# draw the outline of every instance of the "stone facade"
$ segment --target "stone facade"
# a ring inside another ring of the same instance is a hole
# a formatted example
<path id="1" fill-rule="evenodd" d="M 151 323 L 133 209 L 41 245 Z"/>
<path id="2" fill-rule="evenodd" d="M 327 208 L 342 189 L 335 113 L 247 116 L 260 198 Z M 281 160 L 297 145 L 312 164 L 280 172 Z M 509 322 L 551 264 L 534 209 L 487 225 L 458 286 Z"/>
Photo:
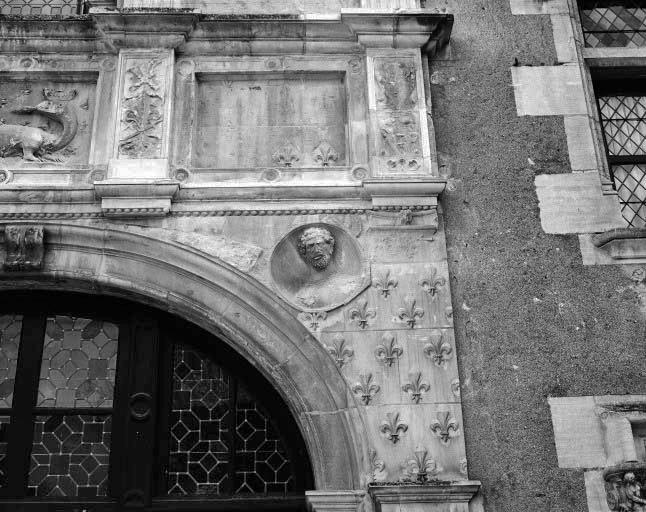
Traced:
<path id="1" fill-rule="evenodd" d="M 623 493 L 625 474 L 641 469 L 605 470 L 644 458 L 622 433 L 632 452 L 611 458 L 597 417 L 583 424 L 603 395 L 643 394 L 644 279 L 616 260 L 639 263 L 642 234 L 616 234 L 625 226 L 603 162 L 573 4 L 567 2 L 367 0 L 265 2 L 125 0 L 118 3 L 91 1 L 86 14 L 55 17 L 14 15 L 0 19 L 0 146 L 1 288 L 70 290 L 125 297 L 177 314 L 222 337 L 263 372 L 285 399 L 304 435 L 317 487 L 306 493 L 312 510 L 430 510 L 440 512 L 584 511 L 608 491 Z"/>

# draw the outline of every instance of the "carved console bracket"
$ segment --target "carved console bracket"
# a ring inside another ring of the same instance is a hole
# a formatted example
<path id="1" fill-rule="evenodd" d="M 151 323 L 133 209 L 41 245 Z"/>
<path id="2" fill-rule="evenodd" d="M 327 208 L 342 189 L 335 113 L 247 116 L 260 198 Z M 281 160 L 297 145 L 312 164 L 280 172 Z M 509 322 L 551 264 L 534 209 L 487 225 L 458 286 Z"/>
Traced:
<path id="1" fill-rule="evenodd" d="M 376 512 L 405 512 L 417 510 L 442 511 L 451 510 L 451 512 L 469 512 L 469 503 L 478 491 L 481 485 L 479 481 L 463 481 L 447 482 L 427 484 L 403 484 L 397 485 L 387 484 L 383 485 L 373 484 L 368 488 L 369 495 L 374 499 Z"/>
<path id="2" fill-rule="evenodd" d="M 607 231 L 603 233 L 593 235 L 591 239 L 594 245 L 608 254 L 608 255 L 619 263 L 637 263 L 646 261 L 646 229 L 628 228 L 620 228 Z"/>
<path id="3" fill-rule="evenodd" d="M 169 213 L 172 199 L 179 189 L 179 182 L 172 180 L 155 180 L 134 182 L 130 181 L 107 180 L 102 182 L 95 182 L 95 194 L 101 201 L 101 207 L 104 217 L 153 217 L 164 216 Z"/>
<path id="4" fill-rule="evenodd" d="M 5 255 L 3 265 L 4 271 L 32 271 L 39 270 L 42 266 L 44 251 L 44 228 L 41 226 L 23 225 L 6 225 L 4 231 L 4 247 Z"/>
<path id="5" fill-rule="evenodd" d="M 402 180 L 384 179 L 371 179 L 363 181 L 363 187 L 370 197 L 373 207 L 376 211 L 371 217 L 370 229 L 375 230 L 386 229 L 409 230 L 424 230 L 434 234 L 438 228 L 437 206 L 438 202 L 438 196 L 445 190 L 446 180 L 441 178 L 433 178 L 413 179 L 407 178 Z M 421 206 L 429 209 L 422 212 L 415 212 Z M 390 215 L 386 214 L 391 208 L 397 215 Z"/>

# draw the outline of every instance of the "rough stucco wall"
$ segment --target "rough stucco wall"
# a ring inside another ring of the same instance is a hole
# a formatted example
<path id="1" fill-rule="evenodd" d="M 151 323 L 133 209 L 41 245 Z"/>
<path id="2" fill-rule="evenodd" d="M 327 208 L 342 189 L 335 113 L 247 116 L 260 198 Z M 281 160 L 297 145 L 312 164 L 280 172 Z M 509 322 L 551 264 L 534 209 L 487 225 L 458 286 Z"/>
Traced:
<path id="1" fill-rule="evenodd" d="M 626 272 L 617 267 L 583 267 L 577 237 L 546 235 L 541 229 L 533 178 L 538 174 L 567 172 L 569 164 L 562 117 L 517 117 L 510 70 L 516 58 L 521 65 L 554 65 L 555 59 L 549 16 L 512 16 L 507 0 L 446 1 L 440 4 L 456 15 L 449 58 L 431 64 L 433 112 L 441 170 L 450 176 L 449 188 L 443 197 L 456 334 L 461 375 L 465 431 L 470 478 L 482 480 L 486 512 L 587 512 L 583 471 L 558 468 L 547 397 L 636 393 L 642 392 L 644 318 L 639 309 L 639 299 Z"/>

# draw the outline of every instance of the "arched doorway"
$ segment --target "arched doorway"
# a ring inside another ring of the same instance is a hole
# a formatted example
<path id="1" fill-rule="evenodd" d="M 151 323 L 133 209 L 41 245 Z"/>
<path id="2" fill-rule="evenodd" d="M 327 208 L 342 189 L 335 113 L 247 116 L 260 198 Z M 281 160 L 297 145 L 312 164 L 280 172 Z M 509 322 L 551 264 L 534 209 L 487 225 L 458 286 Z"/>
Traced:
<path id="1" fill-rule="evenodd" d="M 296 317 L 295 312 L 263 284 L 204 250 L 171 238 L 161 230 L 93 224 L 84 225 L 61 222 L 45 223 L 45 256 L 42 269 L 37 272 L 20 273 L 0 272 L 0 290 L 50 290 L 88 293 L 94 295 L 124 298 L 179 316 L 215 335 L 251 363 L 279 393 L 297 424 L 305 442 L 314 478 L 314 488 L 319 491 L 363 489 L 369 471 L 368 442 L 363 409 L 357 405 L 347 383 L 322 344 L 312 336 Z"/>
<path id="2" fill-rule="evenodd" d="M 312 473 L 302 435 L 279 395 L 256 369 L 223 342 L 194 325 L 169 314 L 125 300 L 69 293 L 36 291 L 0 293 L 0 470 L 0 505 L 15 510 L 89 510 L 96 512 L 134 508 L 149 510 L 303 510 L 305 490 L 313 487 Z"/>

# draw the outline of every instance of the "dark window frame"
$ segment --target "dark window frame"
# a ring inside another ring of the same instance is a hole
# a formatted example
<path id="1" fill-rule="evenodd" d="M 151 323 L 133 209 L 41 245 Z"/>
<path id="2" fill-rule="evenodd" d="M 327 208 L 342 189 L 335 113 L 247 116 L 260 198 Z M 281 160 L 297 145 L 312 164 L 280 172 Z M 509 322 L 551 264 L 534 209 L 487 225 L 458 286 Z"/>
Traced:
<path id="1" fill-rule="evenodd" d="M 225 343 L 196 326 L 180 319 L 151 308 L 120 299 L 79 294 L 43 291 L 39 292 L 0 292 L 0 312 L 23 314 L 23 323 L 9 432 L 8 463 L 12 464 L 7 488 L 0 490 L 0 511 L 9 509 L 22 512 L 57 511 L 73 511 L 104 512 L 135 508 L 148 511 L 229 511 L 246 510 L 252 507 L 259 510 L 305 510 L 304 490 L 313 487 L 312 471 L 301 434 L 291 414 L 284 414 L 287 405 L 258 370 Z M 290 459 L 298 465 L 293 471 L 296 491 L 285 495 L 162 496 L 166 488 L 165 472 L 168 461 L 168 431 L 171 405 L 170 398 L 173 342 L 178 336 L 205 350 L 234 375 L 244 375 L 245 385 L 252 389 L 255 398 L 269 411 L 272 424 L 280 435 Z M 110 499 L 47 498 L 34 498 L 27 496 L 27 483 L 33 432 L 33 418 L 40 410 L 35 407 L 46 316 L 67 315 L 111 321 L 119 326 L 119 349 L 114 404 L 112 444 L 110 452 Z M 145 422 L 132 417 L 129 397 L 136 393 L 150 393 L 151 414 Z M 25 363 L 27 357 L 40 362 L 35 365 Z M 143 364 L 152 358 L 160 364 Z M 135 432 L 140 439 L 134 444 Z"/>

